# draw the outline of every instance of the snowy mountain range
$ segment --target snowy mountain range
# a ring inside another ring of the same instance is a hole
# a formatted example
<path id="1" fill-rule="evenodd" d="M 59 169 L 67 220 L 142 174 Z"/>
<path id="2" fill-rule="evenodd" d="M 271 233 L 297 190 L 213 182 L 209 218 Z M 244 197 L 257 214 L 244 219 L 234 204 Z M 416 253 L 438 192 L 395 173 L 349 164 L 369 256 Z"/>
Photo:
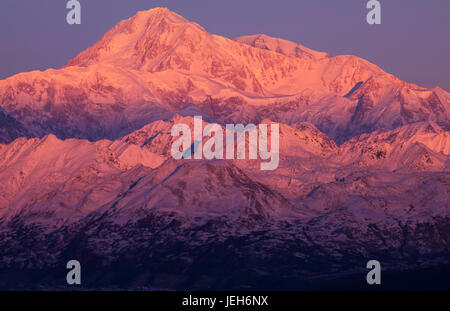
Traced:
<path id="1" fill-rule="evenodd" d="M 117 24 L 95 44 L 68 62 L 64 68 L 22 73 L 0 81 L 0 273 L 0 288 L 64 287 L 65 278 L 61 276 L 69 259 L 78 259 L 87 270 L 84 284 L 90 288 L 253 289 L 320 289 L 337 280 L 361 274 L 364 282 L 367 260 L 378 259 L 388 272 L 413 271 L 450 265 L 450 94 L 439 88 L 426 89 L 400 80 L 361 58 L 347 55 L 335 56 L 309 49 L 299 44 L 261 34 L 230 39 L 208 33 L 200 26 L 165 8 L 156 8 L 136 15 Z M 172 126 L 177 123 L 192 125 L 195 115 L 202 115 L 205 127 L 208 123 L 280 123 L 280 164 L 276 171 L 261 171 L 257 160 L 174 160 L 170 154 Z"/>

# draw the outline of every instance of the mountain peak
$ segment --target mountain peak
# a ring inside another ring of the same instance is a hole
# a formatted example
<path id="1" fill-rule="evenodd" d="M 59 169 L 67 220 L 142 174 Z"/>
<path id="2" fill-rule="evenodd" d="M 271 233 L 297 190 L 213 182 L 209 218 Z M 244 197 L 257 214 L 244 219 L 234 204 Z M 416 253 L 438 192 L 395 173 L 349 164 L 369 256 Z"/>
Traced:
<path id="1" fill-rule="evenodd" d="M 167 53 L 181 40 L 188 40 L 193 37 L 198 37 L 206 34 L 206 31 L 199 25 L 186 19 L 180 15 L 166 8 L 157 8 L 139 12 L 129 19 L 121 21 L 117 24 L 109 31 L 95 44 L 68 62 L 67 66 L 81 66 L 85 67 L 101 63 L 105 63 L 133 69 L 145 70 L 149 70 L 161 60 L 160 58 Z"/>
<path id="2" fill-rule="evenodd" d="M 168 14 L 172 13 L 177 14 L 173 12 L 166 7 L 156 7 L 148 10 L 146 10 L 140 11 L 135 14 Z"/>
<path id="3" fill-rule="evenodd" d="M 171 22 L 174 23 L 190 23 L 190 22 L 180 15 L 176 13 L 165 7 L 158 7 L 151 9 L 137 12 L 131 19 L 143 18 L 146 19 L 157 18 L 166 19 Z"/>

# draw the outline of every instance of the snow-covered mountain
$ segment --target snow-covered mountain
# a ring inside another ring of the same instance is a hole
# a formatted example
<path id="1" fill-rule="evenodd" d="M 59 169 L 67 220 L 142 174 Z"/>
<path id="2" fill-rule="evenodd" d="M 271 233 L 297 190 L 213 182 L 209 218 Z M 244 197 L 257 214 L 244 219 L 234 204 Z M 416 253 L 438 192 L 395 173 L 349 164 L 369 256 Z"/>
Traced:
<path id="1" fill-rule="evenodd" d="M 432 122 L 417 123 L 401 127 L 391 131 L 381 130 L 352 139 L 341 146 L 338 157 L 345 163 L 366 167 L 368 166 L 381 167 L 388 169 L 427 170 L 448 171 L 450 168 L 449 156 L 450 152 L 450 132 L 444 130 L 436 124 Z"/>
<path id="2" fill-rule="evenodd" d="M 419 124 L 390 131 L 378 131 L 353 139 L 339 147 L 311 124 L 280 125 L 280 168 L 274 171 L 260 171 L 256 164 L 248 160 L 174 160 L 167 154 L 172 138 L 168 132 L 175 122 L 191 123 L 193 118 L 176 116 L 168 121 L 156 121 L 116 141 L 103 140 L 96 142 L 75 139 L 61 140 L 52 135 L 39 139 L 20 138 L 7 145 L 0 145 L 0 177 L 2 181 L 0 215 L 0 269 L 9 276 L 8 271 L 44 271 L 56 277 L 38 281 L 47 286 L 62 286 L 55 269 L 70 258 L 78 258 L 89 268 L 88 286 L 97 288 L 115 286 L 133 288 L 141 286 L 173 288 L 242 288 L 241 278 L 253 288 L 273 288 L 269 280 L 279 284 L 288 281 L 294 286 L 320 286 L 325 282 L 351 274 L 364 272 L 364 261 L 369 258 L 382 259 L 387 270 L 418 269 L 449 262 L 449 165 L 438 161 L 448 161 L 448 134 L 435 124 Z M 418 167 L 412 166 L 423 154 L 414 150 L 418 146 L 427 151 L 434 163 Z M 101 275 L 121 275 L 126 272 L 130 280 L 105 278 Z M 205 265 L 214 267 L 198 275 Z M 132 264 L 125 271 L 117 267 Z M 223 269 L 229 270 L 229 276 L 222 275 Z M 3 286 L 20 286 L 5 282 Z"/>
<path id="3" fill-rule="evenodd" d="M 363 59 L 352 56 L 333 56 L 284 40 L 261 35 L 238 37 L 233 40 L 210 34 L 200 26 L 162 7 L 142 12 L 116 25 L 97 43 L 68 62 L 63 68 L 19 74 L 0 82 L 0 276 L 0 288 L 65 287 L 64 269 L 68 260 L 77 258 L 83 265 L 83 285 L 92 288 L 248 289 L 302 289 L 323 288 L 323 284 L 356 274 L 364 282 L 367 260 L 380 259 L 384 271 L 415 270 L 450 265 L 450 157 L 450 95 L 439 88 L 427 89 L 403 82 Z M 171 156 L 172 126 L 181 122 L 193 128 L 194 116 L 203 116 L 203 127 L 217 122 L 223 129 L 226 123 L 279 123 L 279 168 L 272 171 L 260 171 L 260 160 L 174 160 Z"/>
<path id="4" fill-rule="evenodd" d="M 95 44 L 71 60 L 62 69 L 22 73 L 0 82 L 0 106 L 34 135 L 41 137 L 52 132 L 60 138 L 116 139 L 153 121 L 168 118 L 190 104 L 219 122 L 259 122 L 266 118 L 287 124 L 293 124 L 305 121 L 311 123 L 339 143 L 362 133 L 368 133 L 381 128 L 392 129 L 411 123 L 433 121 L 448 131 L 450 127 L 450 95 L 440 88 L 426 89 L 403 82 L 363 59 L 346 55 L 332 57 L 326 53 L 316 52 L 297 44 L 263 35 L 241 37 L 234 40 L 208 33 L 200 26 L 163 7 L 141 12 L 117 24 Z"/>

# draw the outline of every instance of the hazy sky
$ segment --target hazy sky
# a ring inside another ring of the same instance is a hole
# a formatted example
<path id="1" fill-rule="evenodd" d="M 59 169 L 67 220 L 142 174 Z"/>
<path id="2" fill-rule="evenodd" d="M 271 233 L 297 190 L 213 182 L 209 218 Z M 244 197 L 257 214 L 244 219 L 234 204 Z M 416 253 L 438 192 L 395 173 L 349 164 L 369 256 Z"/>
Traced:
<path id="1" fill-rule="evenodd" d="M 380 0 L 382 7 L 382 25 L 371 26 L 366 23 L 366 0 L 279 0 L 275 1 L 261 0 L 171 0 L 164 1 L 146 0 L 79 0 L 82 5 L 82 24 L 71 26 L 66 23 L 66 0 L 0 0 L 0 79 L 20 72 L 60 67 L 71 58 L 94 43 L 117 22 L 133 15 L 138 11 L 160 6 L 166 7 L 201 25 L 209 32 L 229 37 L 259 33 L 263 33 L 297 42 L 316 50 L 326 51 L 332 54 L 353 54 L 364 58 L 406 81 L 429 87 L 438 85 L 450 92 L 450 0 Z"/>

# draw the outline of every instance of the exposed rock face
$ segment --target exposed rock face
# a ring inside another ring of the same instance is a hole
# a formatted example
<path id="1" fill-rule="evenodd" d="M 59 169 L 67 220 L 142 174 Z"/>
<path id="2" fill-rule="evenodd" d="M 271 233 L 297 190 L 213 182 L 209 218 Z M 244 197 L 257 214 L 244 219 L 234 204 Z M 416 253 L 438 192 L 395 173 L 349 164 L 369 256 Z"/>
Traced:
<path id="1" fill-rule="evenodd" d="M 20 137 L 28 137 L 31 135 L 26 128 L 22 124 L 7 113 L 0 107 L 0 142 L 9 143 L 16 139 Z"/>

